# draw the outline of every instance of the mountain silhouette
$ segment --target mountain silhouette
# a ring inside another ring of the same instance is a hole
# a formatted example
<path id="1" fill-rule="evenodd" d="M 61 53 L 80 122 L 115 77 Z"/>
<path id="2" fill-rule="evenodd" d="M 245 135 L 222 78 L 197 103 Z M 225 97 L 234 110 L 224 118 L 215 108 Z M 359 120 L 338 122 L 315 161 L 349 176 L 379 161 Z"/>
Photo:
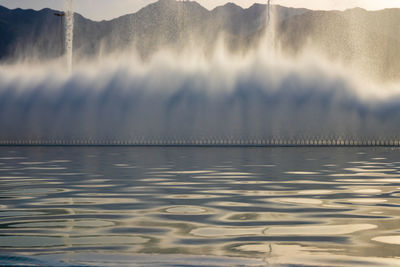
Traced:
<path id="1" fill-rule="evenodd" d="M 74 56 L 80 58 L 91 57 L 124 50 L 128 48 L 135 49 L 142 58 L 147 59 L 158 50 L 167 48 L 178 51 L 188 47 L 193 47 L 205 53 L 211 53 L 221 39 L 232 52 L 245 52 L 258 45 L 267 27 L 267 6 L 260 4 L 255 4 L 246 9 L 231 3 L 208 10 L 196 2 L 189 1 L 179 2 L 172 0 L 160 0 L 143 8 L 134 14 L 130 14 L 108 21 L 93 21 L 85 18 L 79 14 L 75 14 L 74 41 Z M 368 11 L 358 8 L 342 11 L 318 11 L 274 6 L 275 28 L 275 43 L 283 52 L 293 56 L 300 55 L 306 48 L 311 49 L 332 60 L 361 67 L 366 74 L 385 80 L 395 80 L 400 79 L 400 19 L 400 9 L 387 9 L 379 11 Z M 54 16 L 55 10 L 45 9 L 39 11 L 18 9 L 10 10 L 0 6 L 0 62 L 13 62 L 34 59 L 42 60 L 59 57 L 63 52 L 63 26 L 59 17 Z"/>

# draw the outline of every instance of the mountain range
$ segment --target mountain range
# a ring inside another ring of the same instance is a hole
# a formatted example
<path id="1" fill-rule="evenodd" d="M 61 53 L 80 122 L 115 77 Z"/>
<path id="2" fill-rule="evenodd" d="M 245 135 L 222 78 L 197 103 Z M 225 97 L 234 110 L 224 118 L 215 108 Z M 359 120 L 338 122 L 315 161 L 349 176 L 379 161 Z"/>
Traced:
<path id="1" fill-rule="evenodd" d="M 206 54 L 211 52 L 221 38 L 232 52 L 244 52 L 257 45 L 267 27 L 267 6 L 259 3 L 245 9 L 231 3 L 209 10 L 192 1 L 160 0 L 143 8 L 134 14 L 130 14 L 108 21 L 93 21 L 85 18 L 79 14 L 75 14 L 74 41 L 74 53 L 76 57 L 90 57 L 134 47 L 145 60 L 158 50 L 163 48 L 178 49 L 189 46 L 198 48 Z M 292 56 L 298 55 L 307 48 L 317 52 L 333 60 L 362 67 L 366 74 L 375 76 L 383 80 L 400 80 L 400 9 L 388 9 L 377 11 L 367 11 L 359 8 L 342 11 L 316 11 L 274 6 L 275 30 L 274 41 L 279 49 Z M 54 16 L 55 10 L 45 9 L 38 11 L 17 9 L 11 10 L 0 6 L 0 62 L 6 63 L 24 59 L 37 59 L 41 60 L 55 58 L 63 54 L 64 38 L 64 27 L 59 17 Z"/>

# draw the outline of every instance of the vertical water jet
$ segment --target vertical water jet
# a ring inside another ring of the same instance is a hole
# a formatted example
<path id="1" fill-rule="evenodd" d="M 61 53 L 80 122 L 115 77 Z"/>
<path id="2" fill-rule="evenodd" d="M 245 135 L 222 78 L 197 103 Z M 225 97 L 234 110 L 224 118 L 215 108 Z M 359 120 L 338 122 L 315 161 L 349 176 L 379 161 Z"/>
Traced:
<path id="1" fill-rule="evenodd" d="M 273 8 L 274 8 L 272 4 L 272 0 L 268 0 L 267 2 L 266 11 L 266 23 L 265 21 L 266 29 L 264 39 L 268 52 L 270 55 L 274 55 L 276 51 L 275 36 L 275 25 L 276 27 L 275 19 L 276 19 Z"/>
<path id="2" fill-rule="evenodd" d="M 65 49 L 67 64 L 67 68 L 68 72 L 72 72 L 73 47 L 73 43 L 74 21 L 73 0 L 64 0 L 65 20 Z"/>

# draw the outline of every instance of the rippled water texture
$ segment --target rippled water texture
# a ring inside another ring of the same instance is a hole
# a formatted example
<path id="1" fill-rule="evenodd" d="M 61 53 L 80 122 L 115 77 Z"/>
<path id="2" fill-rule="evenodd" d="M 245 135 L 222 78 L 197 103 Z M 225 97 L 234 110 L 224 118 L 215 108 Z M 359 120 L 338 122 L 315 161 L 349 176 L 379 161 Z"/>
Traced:
<path id="1" fill-rule="evenodd" d="M 235 265 L 254 266 L 358 266 L 375 265 L 400 266 L 400 155 L 398 149 L 382 148 L 211 148 L 57 147 L 1 147 L 0 152 L 0 256 L 0 264 L 78 265 L 171 266 L 231 266 Z"/>

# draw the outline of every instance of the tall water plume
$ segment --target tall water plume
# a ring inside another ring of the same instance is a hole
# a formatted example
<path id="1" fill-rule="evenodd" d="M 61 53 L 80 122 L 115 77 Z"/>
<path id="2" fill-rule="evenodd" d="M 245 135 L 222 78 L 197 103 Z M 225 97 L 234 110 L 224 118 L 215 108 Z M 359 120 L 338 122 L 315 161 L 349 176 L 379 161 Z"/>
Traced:
<path id="1" fill-rule="evenodd" d="M 353 69 L 334 63 L 314 50 L 294 58 L 277 51 L 276 39 L 279 34 L 279 8 L 269 5 L 260 7 L 265 28 L 263 42 L 242 54 L 233 54 L 225 45 L 217 46 L 207 54 L 202 53 L 204 48 L 199 41 L 197 47 L 189 47 L 183 55 L 165 45 L 158 51 L 145 60 L 133 50 L 123 50 L 85 62 L 76 59 L 73 74 L 66 74 L 63 68 L 41 63 L 35 68 L 22 64 L 0 68 L 0 144 L 116 144 L 163 145 L 167 144 L 190 145 L 393 145 L 400 145 L 400 93 L 398 84 L 375 84 L 356 74 Z M 177 17 L 165 16 L 159 24 L 163 25 L 171 19 L 173 30 L 177 28 Z M 72 22 L 70 29 L 70 62 L 72 67 Z M 73 23 L 72 1 L 68 1 L 71 13 L 66 15 Z M 160 3 L 173 5 L 169 11 L 179 7 L 174 1 Z M 171 31 L 171 39 L 179 37 L 175 32 Z M 162 32 L 150 33 L 152 39 Z M 291 10 L 302 15 L 303 10 Z"/>
<path id="2" fill-rule="evenodd" d="M 262 45 L 265 46 L 271 56 L 274 56 L 277 51 L 276 42 L 276 11 L 273 5 L 272 4 L 272 0 L 268 0 L 266 7 L 266 32 L 264 37 L 264 41 Z"/>
<path id="3" fill-rule="evenodd" d="M 65 20 L 65 49 L 67 64 L 67 68 L 68 72 L 72 72 L 73 56 L 73 50 L 74 28 L 74 17 L 73 4 L 73 0 L 64 0 Z"/>

